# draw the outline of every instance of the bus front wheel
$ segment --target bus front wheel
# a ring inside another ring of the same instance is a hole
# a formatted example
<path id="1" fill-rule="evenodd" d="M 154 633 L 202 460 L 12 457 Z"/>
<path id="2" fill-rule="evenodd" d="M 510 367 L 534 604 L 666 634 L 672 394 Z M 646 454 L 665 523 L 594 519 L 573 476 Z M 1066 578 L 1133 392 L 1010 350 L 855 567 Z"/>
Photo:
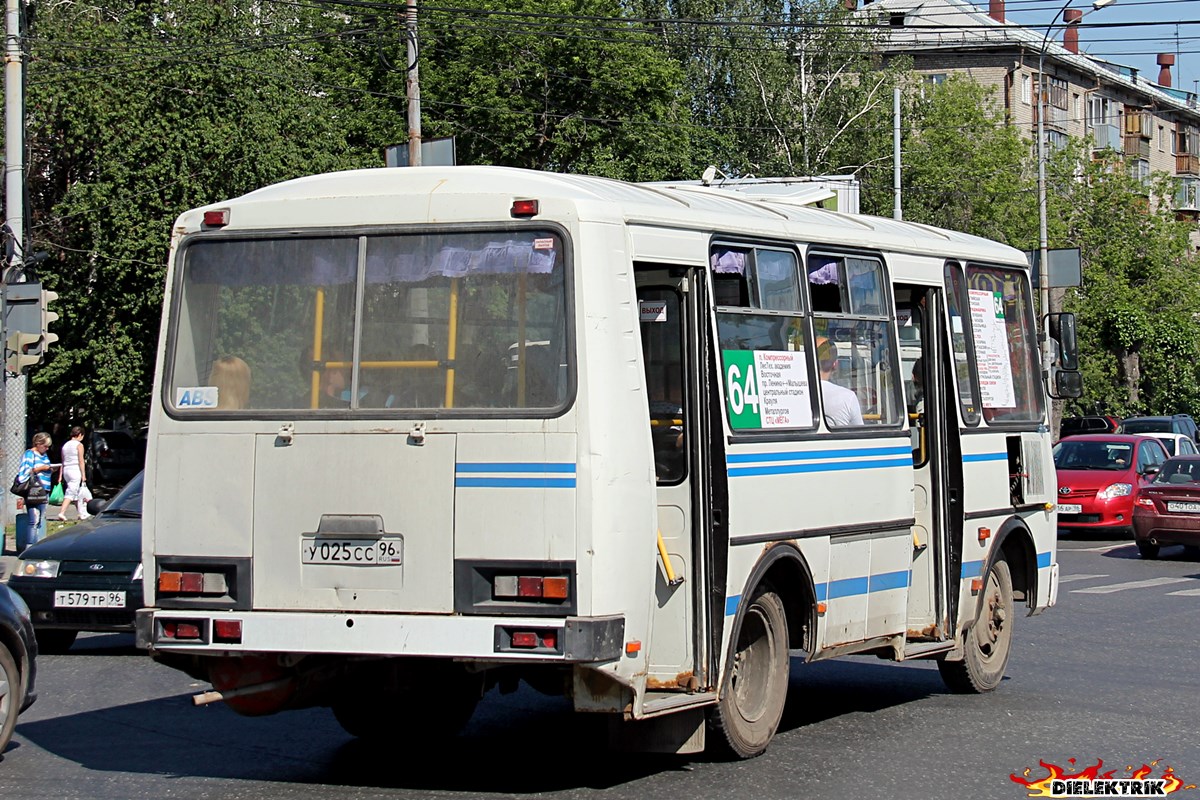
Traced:
<path id="1" fill-rule="evenodd" d="M 1011 650 L 1015 612 L 1010 569 L 1003 558 L 998 558 L 990 567 L 976 620 L 965 635 L 963 659 L 955 661 L 939 660 L 938 665 L 943 680 L 952 691 L 960 693 L 980 693 L 990 691 L 998 687 L 1003 677 Z"/>
<path id="2" fill-rule="evenodd" d="M 709 715 L 709 726 L 716 739 L 735 758 L 750 758 L 763 753 L 776 731 L 783 713 L 788 688 L 789 674 L 788 634 L 785 609 L 780 597 L 768 586 L 762 586 L 755 594 L 745 609 L 734 640 L 734 650 L 726 674 L 719 702 Z"/>

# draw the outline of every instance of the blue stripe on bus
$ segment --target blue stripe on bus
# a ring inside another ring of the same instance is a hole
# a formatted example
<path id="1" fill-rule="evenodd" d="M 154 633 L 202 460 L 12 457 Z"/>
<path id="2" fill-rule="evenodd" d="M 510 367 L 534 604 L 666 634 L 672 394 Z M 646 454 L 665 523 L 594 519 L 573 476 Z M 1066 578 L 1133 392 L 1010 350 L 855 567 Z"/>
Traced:
<path id="1" fill-rule="evenodd" d="M 963 463 L 975 462 L 998 461 L 1006 460 L 1008 456 L 1006 452 L 1000 452 L 998 453 L 966 454 L 962 456 Z"/>
<path id="2" fill-rule="evenodd" d="M 804 464 L 786 464 L 782 465 L 729 468 L 728 473 L 729 477 L 739 477 L 773 475 L 781 475 L 801 473 L 842 471 L 902 467 L 912 467 L 911 453 L 907 458 L 897 459 L 884 459 L 872 461 L 844 462 L 827 462 Z"/>
<path id="3" fill-rule="evenodd" d="M 909 587 L 910 572 L 907 570 L 871 575 L 869 592 L 879 592 L 892 590 L 901 588 L 905 588 Z"/>
<path id="4" fill-rule="evenodd" d="M 753 454 L 732 454 L 727 457 L 727 464 L 752 463 L 774 461 L 807 460 L 826 458 L 844 458 L 864 456 L 898 455 L 907 454 L 911 455 L 911 447 L 906 446 L 898 447 L 868 448 L 780 452 L 773 452 Z"/>
<path id="5" fill-rule="evenodd" d="M 910 587 L 910 571 L 904 570 L 861 577 L 834 580 L 827 583 L 819 583 L 815 585 L 816 602 L 824 602 L 828 600 Z M 736 614 L 742 595 L 726 598 L 725 616 Z"/>
<path id="6" fill-rule="evenodd" d="M 963 562 L 961 570 L 961 579 L 972 578 L 981 576 L 984 565 L 984 561 L 979 561 Z"/>
<path id="7" fill-rule="evenodd" d="M 484 462 L 461 462 L 456 464 L 456 472 L 517 473 L 528 473 L 532 472 L 547 473 L 576 473 L 576 463 L 566 463 L 506 462 L 502 463 Z"/>
<path id="8" fill-rule="evenodd" d="M 576 488 L 576 478 L 520 478 L 486 477 L 475 478 L 457 477 L 454 486 L 476 488 L 480 487 L 501 488 Z"/>
<path id="9" fill-rule="evenodd" d="M 1051 554 L 1048 550 L 1047 552 L 1039 553 L 1037 557 L 1037 569 L 1049 568 L 1052 564 L 1052 559 Z"/>

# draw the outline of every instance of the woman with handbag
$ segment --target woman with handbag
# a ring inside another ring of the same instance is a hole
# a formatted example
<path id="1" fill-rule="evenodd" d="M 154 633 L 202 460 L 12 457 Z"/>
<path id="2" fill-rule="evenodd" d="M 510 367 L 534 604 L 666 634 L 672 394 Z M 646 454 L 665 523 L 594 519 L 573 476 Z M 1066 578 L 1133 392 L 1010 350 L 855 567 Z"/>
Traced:
<path id="1" fill-rule="evenodd" d="M 52 465 L 47 453 L 52 443 L 50 435 L 44 432 L 38 432 L 32 438 L 32 447 L 24 453 L 17 476 L 17 481 L 26 481 L 32 475 L 37 477 L 37 483 L 25 498 L 28 534 L 26 546 L 33 544 L 45 537 L 45 512 L 51 487 L 51 471 L 56 465 Z"/>
<path id="2" fill-rule="evenodd" d="M 66 484 L 62 507 L 56 519 L 60 521 L 66 521 L 66 511 L 72 502 L 76 503 L 79 521 L 91 518 L 86 509 L 86 476 L 83 441 L 84 431 L 80 426 L 71 427 L 69 440 L 62 448 L 62 465 L 61 482 Z"/>

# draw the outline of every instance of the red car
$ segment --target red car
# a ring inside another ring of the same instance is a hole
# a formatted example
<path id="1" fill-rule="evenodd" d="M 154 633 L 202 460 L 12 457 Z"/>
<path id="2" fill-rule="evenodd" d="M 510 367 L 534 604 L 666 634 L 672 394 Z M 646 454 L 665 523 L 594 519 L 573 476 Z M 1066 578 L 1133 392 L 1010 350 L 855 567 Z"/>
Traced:
<path id="1" fill-rule="evenodd" d="M 1135 542 L 1142 557 L 1148 559 L 1156 558 L 1161 545 L 1183 544 L 1191 556 L 1200 555 L 1200 455 L 1170 458 L 1152 482 L 1141 489 L 1136 496 L 1133 515 Z"/>
<path id="2" fill-rule="evenodd" d="M 1054 447 L 1053 454 L 1058 480 L 1058 531 L 1110 530 L 1126 535 L 1132 530 L 1134 501 L 1139 489 L 1153 479 L 1168 457 L 1161 443 L 1151 437 L 1117 434 L 1086 434 L 1062 440 Z"/>

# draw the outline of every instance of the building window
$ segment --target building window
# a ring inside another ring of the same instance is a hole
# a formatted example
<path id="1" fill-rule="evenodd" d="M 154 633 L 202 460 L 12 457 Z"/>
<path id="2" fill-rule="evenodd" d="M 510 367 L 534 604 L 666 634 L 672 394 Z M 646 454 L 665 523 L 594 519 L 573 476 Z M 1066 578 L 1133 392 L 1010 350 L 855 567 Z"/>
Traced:
<path id="1" fill-rule="evenodd" d="M 1032 77 L 1026 74 L 1021 76 L 1021 100 L 1026 104 L 1031 104 L 1032 100 Z"/>
<path id="2" fill-rule="evenodd" d="M 1081 96 L 1077 93 L 1073 93 L 1072 98 L 1071 112 L 1072 114 L 1072 122 L 1081 122 L 1083 118 L 1082 101 Z"/>
<path id="3" fill-rule="evenodd" d="M 924 82 L 931 85 L 938 86 L 944 84 L 947 79 L 947 73 L 937 73 L 935 74 L 927 74 L 923 76 Z"/>

